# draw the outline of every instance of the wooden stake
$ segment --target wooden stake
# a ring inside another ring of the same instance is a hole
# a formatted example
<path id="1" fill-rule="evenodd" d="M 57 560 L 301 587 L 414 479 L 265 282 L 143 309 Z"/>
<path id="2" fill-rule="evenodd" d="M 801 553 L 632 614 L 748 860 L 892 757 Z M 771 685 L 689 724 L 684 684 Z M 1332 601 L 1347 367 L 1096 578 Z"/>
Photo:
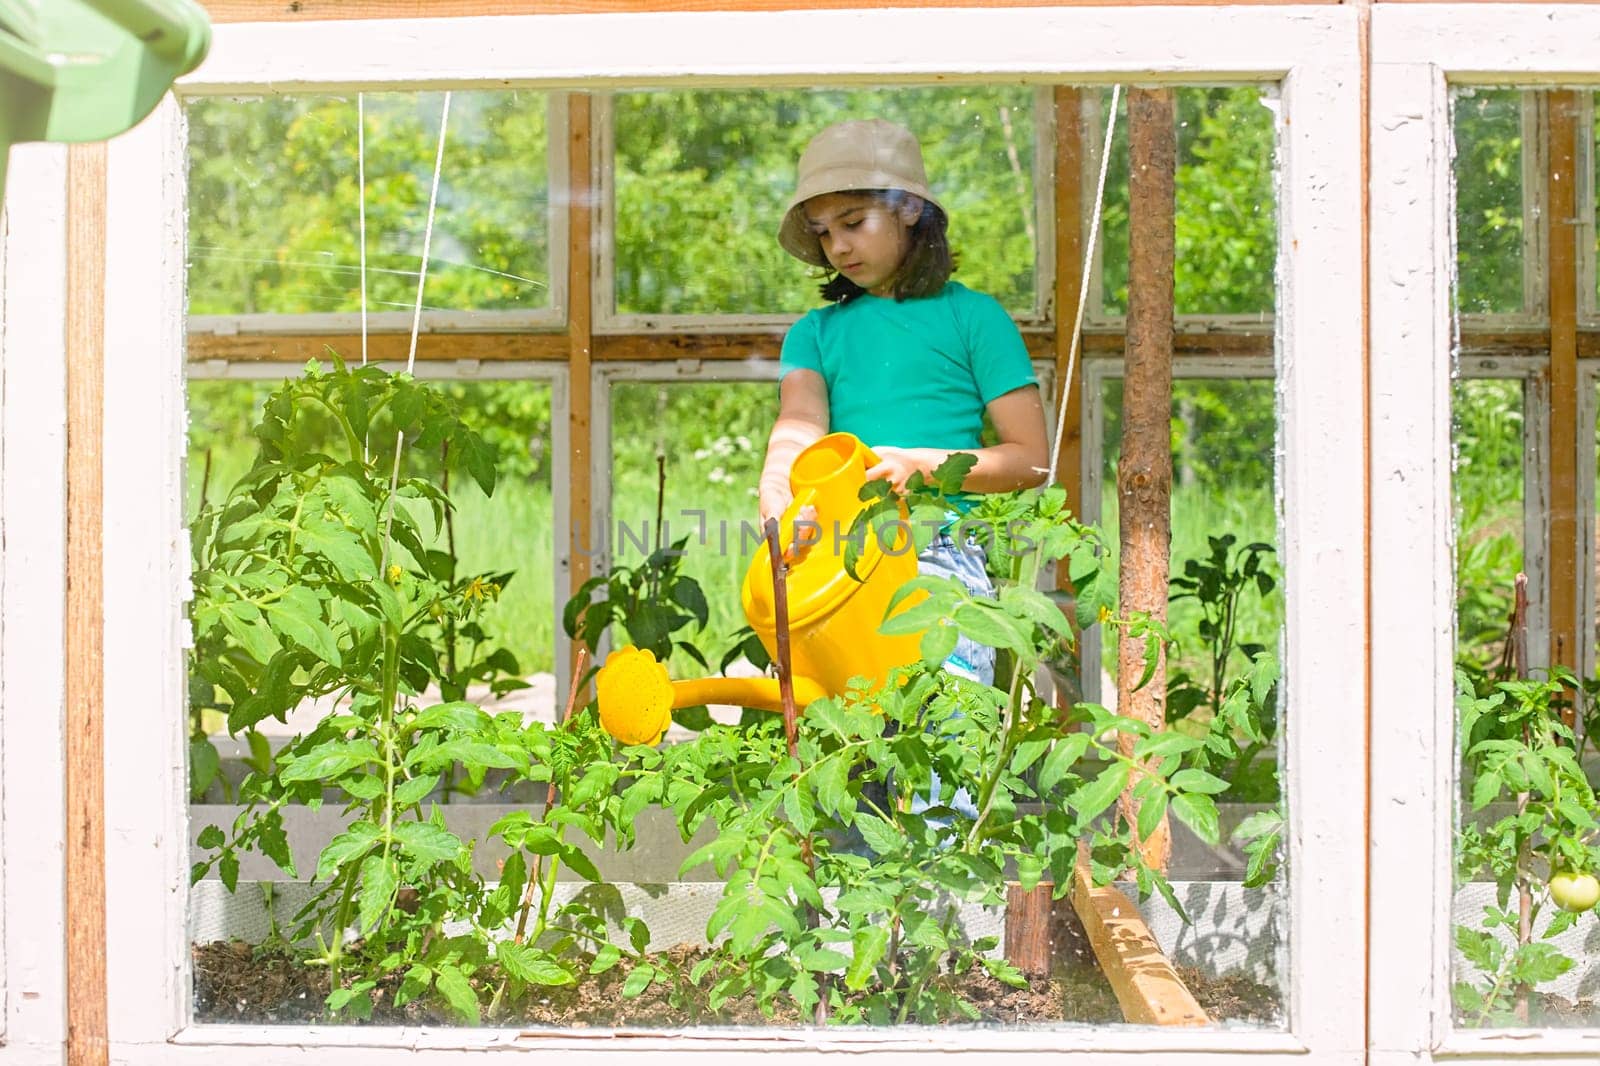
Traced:
<path id="1" fill-rule="evenodd" d="M 1109 886 L 1094 887 L 1086 860 L 1079 854 L 1071 899 L 1100 967 L 1112 989 L 1127 1023 L 1169 1026 L 1199 1026 L 1211 1024 L 1209 1018 L 1180 979 L 1149 930 L 1136 907 L 1123 893 Z"/>
<path id="2" fill-rule="evenodd" d="M 1550 323 L 1549 514 L 1549 558 L 1547 598 L 1550 633 L 1549 662 L 1573 668 L 1579 667 L 1579 612 L 1577 604 L 1579 547 L 1577 512 L 1578 405 L 1577 346 L 1578 245 L 1583 229 L 1577 217 L 1577 140 L 1578 94 L 1567 89 L 1548 93 L 1549 165 L 1547 202 L 1549 231 L 1548 267 Z M 1563 715 L 1569 727 L 1573 723 L 1570 710 Z"/>
<path id="3" fill-rule="evenodd" d="M 572 93 L 569 98 L 569 131 L 567 147 L 569 168 L 568 317 L 570 501 L 571 530 L 569 595 L 574 595 L 591 573 L 591 555 L 602 533 L 590 528 L 592 494 L 591 459 L 593 446 L 591 426 L 592 282 L 593 183 L 591 165 L 591 99 L 586 93 Z M 574 672 L 575 684 L 582 679 Z"/>
<path id="4" fill-rule="evenodd" d="M 1172 341 L 1174 329 L 1175 181 L 1176 123 L 1174 95 L 1171 89 L 1133 89 L 1128 98 L 1130 156 L 1130 245 L 1128 329 L 1125 359 L 1123 449 L 1118 471 L 1120 557 L 1119 592 L 1121 611 L 1128 616 L 1139 612 L 1164 622 L 1167 616 L 1170 545 Z M 1166 671 L 1164 649 L 1158 650 L 1155 672 L 1141 689 L 1132 688 L 1145 671 L 1146 639 L 1131 638 L 1124 629 L 1119 640 L 1118 712 L 1145 721 L 1153 731 L 1164 729 Z M 1146 865 L 1165 872 L 1170 857 L 1171 839 L 1166 815 L 1140 846 Z M 1130 826 L 1137 824 L 1138 806 L 1131 793 L 1143 771 L 1136 770 L 1119 802 L 1119 811 Z M 1131 756 L 1135 737 L 1119 736 L 1119 751 Z"/>
<path id="5" fill-rule="evenodd" d="M 67 319 L 67 548 L 65 722 L 66 744 L 66 929 L 67 1066 L 104 1066 L 108 1061 L 106 977 L 106 904 L 104 810 L 103 572 L 102 554 L 105 247 L 106 225 L 106 150 L 104 144 L 72 145 L 68 150 L 69 189 Z"/>

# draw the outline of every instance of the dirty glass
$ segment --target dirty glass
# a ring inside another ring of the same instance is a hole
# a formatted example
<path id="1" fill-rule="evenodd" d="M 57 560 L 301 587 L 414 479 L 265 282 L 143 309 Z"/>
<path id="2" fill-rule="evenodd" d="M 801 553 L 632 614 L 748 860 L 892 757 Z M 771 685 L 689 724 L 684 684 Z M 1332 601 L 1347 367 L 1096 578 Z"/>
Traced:
<path id="1" fill-rule="evenodd" d="M 360 199 L 357 97 L 349 93 L 336 96 L 303 95 L 249 99 L 197 98 L 187 101 L 188 296 L 191 315 L 360 311 L 361 301 Z M 548 95 L 534 91 L 452 93 L 423 305 L 424 310 L 532 311 L 552 306 Z M 369 312 L 410 312 L 416 300 L 428 206 L 444 100 L 443 93 L 378 92 L 364 95 L 367 299 Z"/>
<path id="2" fill-rule="evenodd" d="M 717 382 L 699 383 L 621 382 L 611 388 L 611 544 L 616 565 L 635 568 L 660 547 L 682 552 L 680 572 L 694 582 L 707 607 L 704 629 L 691 606 L 696 597 L 685 588 L 676 599 L 662 594 L 662 611 L 684 621 L 678 636 L 691 639 L 708 659 L 710 671 L 679 649 L 670 659 L 674 677 L 714 673 L 722 657 L 736 647 L 747 624 L 740 603 L 740 587 L 752 555 L 766 551 L 760 541 L 756 491 L 769 431 L 777 413 L 777 386 L 771 382 Z"/>
<path id="3" fill-rule="evenodd" d="M 1465 314 L 1516 313 L 1524 310 L 1524 96 L 1521 90 L 1473 88 L 1460 90 L 1454 97 L 1453 125 L 1457 239 L 1458 307 Z"/>
<path id="4" fill-rule="evenodd" d="M 929 88 L 621 93 L 612 98 L 615 145 L 614 311 L 624 315 L 797 314 L 820 304 L 816 270 L 786 255 L 776 242 L 776 233 L 794 187 L 796 164 L 807 142 L 829 124 L 852 119 L 883 118 L 902 124 L 918 137 L 933 195 L 947 213 L 949 245 L 959 258 L 956 281 L 994 296 L 1016 315 L 1035 314 L 1040 296 L 1035 171 L 1036 156 L 1035 91 L 1023 86 L 970 86 Z"/>
<path id="5" fill-rule="evenodd" d="M 1001 553 L 921 589 L 977 645 L 1011 644 L 994 666 L 1009 688 L 985 684 L 944 621 L 920 623 L 908 652 L 884 653 L 883 604 L 871 602 L 825 650 L 903 679 L 875 686 L 865 671 L 799 699 L 805 711 L 788 736 L 765 646 L 744 634 L 739 584 L 755 545 L 744 536 L 778 392 L 770 381 L 728 380 L 688 360 L 598 374 L 595 447 L 553 459 L 550 388 L 516 382 L 462 388 L 321 366 L 273 402 L 258 387 L 195 382 L 191 485 L 196 560 L 191 671 L 193 1013 L 205 1022 L 651 1029 L 924 1025 L 1000 1029 L 1117 1023 L 1125 1017 L 1074 910 L 1044 899 L 1073 881 L 1080 840 L 1099 894 L 1122 921 L 1139 914 L 1214 1026 L 1285 1028 L 1288 949 L 1276 740 L 1281 717 L 1274 608 L 1207 630 L 1216 596 L 1176 604 L 1173 670 L 1158 682 L 1176 714 L 1143 738 L 1180 763 L 1143 810 L 1169 813 L 1176 842 L 1165 885 L 1132 844 L 1138 818 L 1113 813 L 1135 770 L 1108 737 L 1129 723 L 1083 701 L 1062 716 L 1035 695 L 1040 675 L 1072 668 L 1058 605 L 1006 570 Z M 958 230 L 962 280 L 1024 316 L 1040 304 L 1037 161 L 1035 90 L 1009 86 L 815 93 L 621 93 L 616 103 L 615 310 L 636 315 L 794 312 L 815 304 L 814 280 L 777 257 L 770 236 L 805 128 L 869 103 L 917 127 Z M 1272 381 L 1179 380 L 1174 426 L 1183 553 L 1224 548 L 1217 567 L 1246 581 L 1252 604 L 1279 597 Z M 563 459 L 595 469 L 609 528 L 564 570 L 549 564 Z M 1048 497 L 967 503 L 1026 507 L 1099 576 L 1090 629 L 1118 627 L 1114 564 Z M 1026 908 L 1006 904 L 1012 880 L 1052 918 L 1045 952 L 1025 955 Z M 1271 315 L 1271 251 L 1262 270 L 1230 274 L 1226 285 L 1264 284 L 1245 313 Z M 544 622 L 552 618 L 578 637 L 583 663 L 557 660 Z M 797 656 L 826 622 L 821 612 L 786 619 Z M 825 573 L 847 600 L 859 593 L 845 565 Z M 489 195 L 456 191 L 448 204 L 469 214 Z M 1271 169 L 1271 120 L 1264 140 L 1240 139 Z M 1248 222 L 1275 217 L 1269 180 Z M 571 710 L 553 699 L 554 679 L 571 680 Z M 988 564 L 1004 592 L 978 596 Z M 773 140 L 782 166 L 746 148 Z M 552 589 L 519 614 L 513 597 Z M 747 128 L 715 117 L 723 101 Z"/>
<path id="6" fill-rule="evenodd" d="M 1208 737 L 1229 697 L 1257 668 L 1276 663 L 1281 654 L 1284 607 L 1283 571 L 1276 554 L 1278 540 L 1274 446 L 1276 431 L 1274 381 L 1266 377 L 1173 377 L 1171 432 L 1172 464 L 1169 632 L 1166 711 L 1169 727 L 1185 735 Z M 1193 882 L 1216 894 L 1218 925 L 1236 923 L 1237 940 L 1225 951 L 1198 952 L 1194 964 L 1254 979 L 1275 992 L 1280 985 L 1286 900 L 1279 881 L 1243 888 L 1251 858 L 1239 839 L 1223 849 L 1203 849 L 1176 826 L 1175 865 L 1181 857 Z M 1276 690 L 1233 703 L 1233 713 L 1244 712 L 1252 735 L 1235 745 L 1214 772 L 1229 783 L 1219 797 L 1226 840 L 1251 818 L 1269 819 L 1280 814 L 1283 794 L 1279 772 L 1280 706 Z M 1113 569 L 1120 563 L 1118 470 L 1123 438 L 1123 380 L 1119 375 L 1100 378 L 1098 409 L 1102 426 L 1097 521 L 1105 529 Z M 1115 708 L 1118 695 L 1117 630 L 1102 624 L 1091 633 L 1098 648 L 1098 699 Z"/>
<path id="7" fill-rule="evenodd" d="M 1274 180 L 1276 91 L 1255 86 L 1177 88 L 1176 255 L 1173 297 L 1179 315 L 1227 316 L 1268 323 L 1274 304 L 1274 278 L 1277 242 Z M 1113 317 L 1127 314 L 1129 189 L 1126 93 L 1122 94 L 1108 172 L 1099 264 L 1103 315 Z M 1093 119 L 1086 133 L 1086 196 L 1092 196 L 1098 172 L 1105 109 L 1112 95 L 1101 91 L 1087 110 Z"/>
<path id="8" fill-rule="evenodd" d="M 1584 587 L 1580 569 L 1555 574 L 1554 515 L 1549 501 L 1580 486 L 1554 481 L 1574 466 L 1544 453 L 1545 404 L 1579 405 L 1579 396 L 1548 397 L 1548 350 L 1522 352 L 1516 362 L 1486 354 L 1474 329 L 1457 321 L 1462 347 L 1452 400 L 1455 603 L 1454 679 L 1458 767 L 1454 844 L 1455 890 L 1450 908 L 1452 1020 L 1461 1028 L 1600 1027 L 1600 926 L 1592 907 L 1600 892 L 1600 851 L 1593 832 L 1600 815 L 1595 790 L 1600 774 L 1592 749 L 1591 683 L 1569 669 L 1587 659 L 1561 632 L 1572 625 L 1551 609 L 1552 589 Z M 1538 94 L 1465 88 L 1452 93 L 1459 313 L 1516 311 L 1523 293 L 1522 157 L 1536 148 L 1522 142 L 1524 101 L 1542 108 Z M 1591 552 L 1577 552 L 1578 565 L 1593 566 Z M 1472 376 L 1495 371 L 1511 376 L 1499 379 Z"/>
<path id="9" fill-rule="evenodd" d="M 196 560 L 187 723 L 193 860 L 202 865 L 190 899 L 195 1011 L 198 1022 L 308 1023 L 323 1016 L 328 971 L 299 961 L 330 929 L 303 926 L 297 912 L 330 884 L 326 874 L 314 881 L 319 855 L 351 820 L 320 804 L 324 776 L 330 786 L 349 764 L 295 761 L 346 736 L 381 674 L 359 649 L 358 635 L 374 623 L 351 588 L 374 560 L 340 551 L 326 524 L 331 520 L 380 538 L 386 516 L 362 504 L 351 470 L 365 465 L 368 480 L 387 486 L 395 425 L 373 406 L 366 436 L 351 438 L 331 411 L 301 394 L 288 437 L 256 428 L 281 381 L 191 380 L 186 508 Z M 398 471 L 400 491 L 391 525 L 414 529 L 414 538 L 394 535 L 384 578 L 405 602 L 406 690 L 417 708 L 471 704 L 504 722 L 551 721 L 556 712 L 554 511 L 551 384 L 527 381 L 428 382 L 425 388 L 476 435 L 478 452 L 470 464 L 452 459 L 441 443 L 410 439 Z M 509 781 L 505 759 L 482 753 L 427 773 L 412 764 L 401 779 L 428 784 L 428 795 L 411 798 L 441 812 L 438 826 L 471 838 L 515 800 L 526 802 L 543 790 Z M 261 462 L 280 457 L 304 471 L 278 520 L 300 532 L 276 539 L 261 531 Z M 313 785 L 268 787 L 267 773 L 295 765 L 309 770 Z M 471 468 L 494 467 L 493 493 L 485 495 Z M 466 869 L 493 874 L 494 857 L 462 858 Z M 345 783 L 361 795 L 382 778 L 361 776 Z M 274 812 L 252 832 L 246 810 Z M 381 742 L 389 725 L 379 718 L 368 735 Z"/>

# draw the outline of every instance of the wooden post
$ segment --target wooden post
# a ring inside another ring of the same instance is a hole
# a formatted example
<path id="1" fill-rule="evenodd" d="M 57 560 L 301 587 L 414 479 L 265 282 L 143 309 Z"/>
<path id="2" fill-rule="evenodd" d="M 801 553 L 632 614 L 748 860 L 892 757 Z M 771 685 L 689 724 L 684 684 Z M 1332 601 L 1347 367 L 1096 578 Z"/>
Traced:
<path id="1" fill-rule="evenodd" d="M 1125 353 L 1123 446 L 1117 481 L 1120 504 L 1120 607 L 1124 615 L 1140 613 L 1165 621 L 1169 587 L 1171 460 L 1170 433 L 1174 320 L 1175 190 L 1176 123 L 1174 93 L 1169 89 L 1133 89 L 1128 96 L 1130 159 L 1130 244 L 1128 328 Z M 1119 640 L 1118 713 L 1141 719 L 1156 731 L 1164 728 L 1166 670 L 1163 650 L 1159 652 L 1155 672 L 1141 689 L 1132 687 L 1144 673 L 1145 639 L 1130 638 L 1124 630 Z M 1146 864 L 1165 871 L 1171 853 L 1170 829 L 1164 814 L 1160 825 L 1140 845 Z M 1131 790 L 1140 776 L 1138 771 L 1118 802 L 1121 814 L 1132 826 L 1139 812 Z M 1133 737 L 1119 737 L 1119 750 L 1131 756 Z"/>
<path id="2" fill-rule="evenodd" d="M 73 145 L 68 149 L 67 422 L 67 549 L 65 719 L 66 749 L 66 826 L 65 839 L 67 1066 L 104 1066 L 108 1062 L 106 972 L 106 903 L 104 809 L 103 571 L 102 546 L 105 253 L 106 223 L 106 149 L 104 144 Z"/>
<path id="3" fill-rule="evenodd" d="M 1055 376 L 1058 404 L 1062 395 L 1066 397 L 1067 408 L 1064 429 L 1055 444 L 1057 459 L 1057 482 L 1067 490 L 1067 505 L 1076 516 L 1083 513 L 1081 474 L 1081 383 L 1083 379 L 1081 348 L 1070 381 L 1067 376 L 1083 266 L 1084 239 L 1081 161 L 1082 157 L 1081 90 L 1059 86 L 1054 89 L 1055 171 L 1054 206 L 1055 217 L 1054 294 L 1053 304 Z M 1067 587 L 1065 568 L 1057 573 L 1058 587 Z M 1053 427 L 1056 411 L 1049 412 Z"/>
<path id="4" fill-rule="evenodd" d="M 1550 325 L 1549 500 L 1549 558 L 1547 596 L 1550 637 L 1549 662 L 1577 669 L 1580 665 L 1577 591 L 1580 587 L 1578 569 L 1577 477 L 1578 392 L 1577 375 L 1577 260 L 1579 235 L 1584 231 L 1577 218 L 1578 169 L 1576 159 L 1578 94 L 1567 89 L 1548 93 L 1549 164 L 1547 204 L 1549 237 L 1548 264 Z"/>
<path id="5" fill-rule="evenodd" d="M 591 529 L 592 482 L 591 477 L 592 436 L 591 427 L 592 379 L 592 247 L 594 191 L 591 164 L 591 97 L 576 91 L 569 96 L 569 133 L 567 142 L 569 181 L 568 282 L 569 438 L 570 516 L 571 521 L 570 580 L 567 595 L 572 595 L 591 575 L 591 555 L 600 545 L 603 532 Z M 574 685 L 583 681 L 574 674 Z"/>

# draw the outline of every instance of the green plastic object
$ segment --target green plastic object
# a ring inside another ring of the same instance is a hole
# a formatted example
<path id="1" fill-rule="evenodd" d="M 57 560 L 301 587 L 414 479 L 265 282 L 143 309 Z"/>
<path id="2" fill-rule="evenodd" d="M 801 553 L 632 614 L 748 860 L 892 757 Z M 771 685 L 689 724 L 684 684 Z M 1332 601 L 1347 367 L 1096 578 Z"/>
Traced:
<path id="1" fill-rule="evenodd" d="M 151 112 L 176 78 L 196 68 L 210 45 L 210 23 L 202 8 L 191 0 L 0 0 L 0 194 L 4 188 L 5 165 L 11 144 L 28 141 L 78 142 L 106 140 L 131 128 Z"/>

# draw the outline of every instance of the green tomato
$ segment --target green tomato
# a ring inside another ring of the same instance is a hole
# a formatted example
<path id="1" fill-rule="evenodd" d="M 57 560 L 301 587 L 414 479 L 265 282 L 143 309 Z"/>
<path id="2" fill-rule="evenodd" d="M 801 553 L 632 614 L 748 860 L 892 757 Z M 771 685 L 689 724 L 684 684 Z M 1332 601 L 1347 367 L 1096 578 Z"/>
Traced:
<path id="1" fill-rule="evenodd" d="M 1600 882 L 1593 874 L 1559 871 L 1550 878 L 1548 885 L 1552 899 L 1563 910 L 1575 913 L 1585 912 L 1595 907 L 1600 900 Z"/>

